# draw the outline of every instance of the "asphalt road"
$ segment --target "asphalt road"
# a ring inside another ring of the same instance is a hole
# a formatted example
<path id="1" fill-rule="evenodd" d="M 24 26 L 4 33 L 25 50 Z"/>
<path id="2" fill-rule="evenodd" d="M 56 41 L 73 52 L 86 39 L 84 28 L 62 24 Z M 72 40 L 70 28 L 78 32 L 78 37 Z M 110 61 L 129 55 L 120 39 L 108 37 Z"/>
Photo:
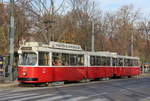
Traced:
<path id="1" fill-rule="evenodd" d="M 142 78 L 122 79 L 118 79 L 107 81 L 99 81 L 87 83 L 79 83 L 57 87 L 32 87 L 34 88 L 28 87 L 22 88 L 19 87 L 11 89 L 1 89 L 0 92 L 0 101 L 150 101 L 150 77 L 145 77 L 147 78 Z"/>

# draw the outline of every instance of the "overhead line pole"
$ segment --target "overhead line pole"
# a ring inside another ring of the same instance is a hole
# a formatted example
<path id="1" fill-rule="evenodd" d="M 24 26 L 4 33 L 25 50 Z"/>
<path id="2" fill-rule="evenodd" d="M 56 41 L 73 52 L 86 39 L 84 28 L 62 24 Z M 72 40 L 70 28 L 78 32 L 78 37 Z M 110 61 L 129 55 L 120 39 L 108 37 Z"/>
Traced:
<path id="1" fill-rule="evenodd" d="M 131 42 L 131 56 L 135 55 L 134 54 L 134 38 L 133 33 L 132 31 Z"/>
<path id="2" fill-rule="evenodd" d="M 9 81 L 13 81 L 13 73 L 12 68 L 13 70 L 14 56 L 14 36 L 15 30 L 14 25 L 15 27 L 14 22 L 15 24 L 14 17 L 14 0 L 10 0 L 9 16 L 9 21 L 10 19 L 9 24 L 9 62 L 8 67 L 9 77 Z"/>
<path id="3" fill-rule="evenodd" d="M 91 41 L 92 45 L 91 43 L 92 52 L 96 51 L 95 50 L 95 44 L 94 46 L 95 40 L 95 35 L 94 28 L 95 30 L 94 26 L 95 28 L 94 23 L 94 21 L 92 21 L 92 41 L 91 39 L 92 43 Z"/>

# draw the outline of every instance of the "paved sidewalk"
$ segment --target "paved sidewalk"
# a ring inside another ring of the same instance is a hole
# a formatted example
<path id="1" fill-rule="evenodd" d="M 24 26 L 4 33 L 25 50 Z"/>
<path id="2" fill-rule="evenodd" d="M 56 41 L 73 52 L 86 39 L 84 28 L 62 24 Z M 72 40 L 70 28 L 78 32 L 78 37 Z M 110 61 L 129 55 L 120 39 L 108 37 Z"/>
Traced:
<path id="1" fill-rule="evenodd" d="M 15 81 L 11 82 L 8 82 L 0 83 L 0 89 L 3 88 L 13 88 L 18 86 L 19 82 Z"/>
<path id="2" fill-rule="evenodd" d="M 142 77 L 150 77 L 150 72 L 146 72 L 148 73 L 143 73 L 139 76 Z"/>

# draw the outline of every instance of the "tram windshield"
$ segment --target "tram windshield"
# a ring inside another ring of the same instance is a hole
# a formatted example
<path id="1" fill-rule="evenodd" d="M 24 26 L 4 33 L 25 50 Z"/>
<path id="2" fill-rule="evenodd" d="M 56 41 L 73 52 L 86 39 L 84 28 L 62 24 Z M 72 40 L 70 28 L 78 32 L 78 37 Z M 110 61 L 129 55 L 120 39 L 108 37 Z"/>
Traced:
<path id="1" fill-rule="evenodd" d="M 27 65 L 34 66 L 37 62 L 37 54 L 33 52 L 23 52 L 20 57 L 19 61 L 19 65 Z"/>

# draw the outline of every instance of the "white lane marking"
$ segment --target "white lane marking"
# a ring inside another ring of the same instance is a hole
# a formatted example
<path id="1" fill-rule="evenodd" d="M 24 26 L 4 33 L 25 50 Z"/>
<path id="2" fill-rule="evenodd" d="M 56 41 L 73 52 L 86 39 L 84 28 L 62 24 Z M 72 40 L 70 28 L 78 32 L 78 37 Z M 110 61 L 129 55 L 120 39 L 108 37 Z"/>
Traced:
<path id="1" fill-rule="evenodd" d="M 0 92 L 10 91 L 8 90 L 10 89 L 4 89 L 0 90 Z"/>
<path id="2" fill-rule="evenodd" d="M 25 93 L 20 93 L 16 91 L 11 91 L 13 90 L 9 91 L 6 91 L 0 92 L 0 97 L 3 96 L 1 97 L 5 96 L 7 96 L 14 95 L 23 94 Z M 18 93 L 19 94 L 17 94 L 17 93 Z"/>
<path id="3" fill-rule="evenodd" d="M 42 100 L 43 101 L 49 101 L 61 99 L 59 100 L 62 101 L 64 97 L 65 98 L 73 96 L 71 95 L 65 95 L 59 96 L 61 95 L 56 95 L 56 96 L 48 98 L 42 99 Z M 41 101 L 41 100 L 36 100 L 37 101 Z"/>
<path id="4" fill-rule="evenodd" d="M 12 93 L 8 92 L 2 92 L 1 94 L 0 92 L 0 97 L 3 96 L 10 94 L 9 95 Z"/>
<path id="5" fill-rule="evenodd" d="M 150 97 L 145 97 L 147 98 L 143 98 L 138 101 L 150 101 Z"/>
<path id="6" fill-rule="evenodd" d="M 88 95 L 88 97 L 90 97 L 99 96 L 105 94 L 109 94 L 106 92 L 101 93 L 97 94 L 97 93 L 92 95 Z"/>
<path id="7" fill-rule="evenodd" d="M 15 94 L 11 96 L 5 96 L 2 98 L 0 98 L 0 100 L 6 100 L 14 98 L 25 97 L 37 95 L 38 94 L 26 94 L 22 95 L 18 94 L 19 95 Z M 15 95 L 17 96 L 14 96 Z"/>
<path id="8" fill-rule="evenodd" d="M 89 97 L 81 96 L 80 97 L 76 97 L 68 99 L 66 100 L 71 101 L 77 101 L 87 99 Z"/>
<path id="9" fill-rule="evenodd" d="M 111 101 L 105 98 L 99 98 L 97 99 L 89 100 L 92 101 Z"/>
<path id="10" fill-rule="evenodd" d="M 71 101 L 75 101 L 87 99 L 91 97 L 98 96 L 105 94 L 108 94 L 105 92 L 103 93 L 90 95 L 86 96 L 88 97 L 84 96 L 76 97 L 68 99 L 66 100 Z M 103 98 L 102 101 L 107 101 L 106 99 L 104 100 Z M 96 101 L 101 101 L 100 99 Z"/>
<path id="11" fill-rule="evenodd" d="M 24 98 L 20 98 L 13 100 L 10 101 L 19 101 L 28 100 L 36 98 L 47 97 L 48 96 L 50 97 L 55 94 L 45 94 L 43 95 L 37 95 L 29 97 Z"/>
<path id="12" fill-rule="evenodd" d="M 10 93 L 5 93 L 0 95 L 0 99 L 4 97 L 9 97 L 14 96 L 25 95 L 25 93 L 14 93 L 16 94 Z"/>

